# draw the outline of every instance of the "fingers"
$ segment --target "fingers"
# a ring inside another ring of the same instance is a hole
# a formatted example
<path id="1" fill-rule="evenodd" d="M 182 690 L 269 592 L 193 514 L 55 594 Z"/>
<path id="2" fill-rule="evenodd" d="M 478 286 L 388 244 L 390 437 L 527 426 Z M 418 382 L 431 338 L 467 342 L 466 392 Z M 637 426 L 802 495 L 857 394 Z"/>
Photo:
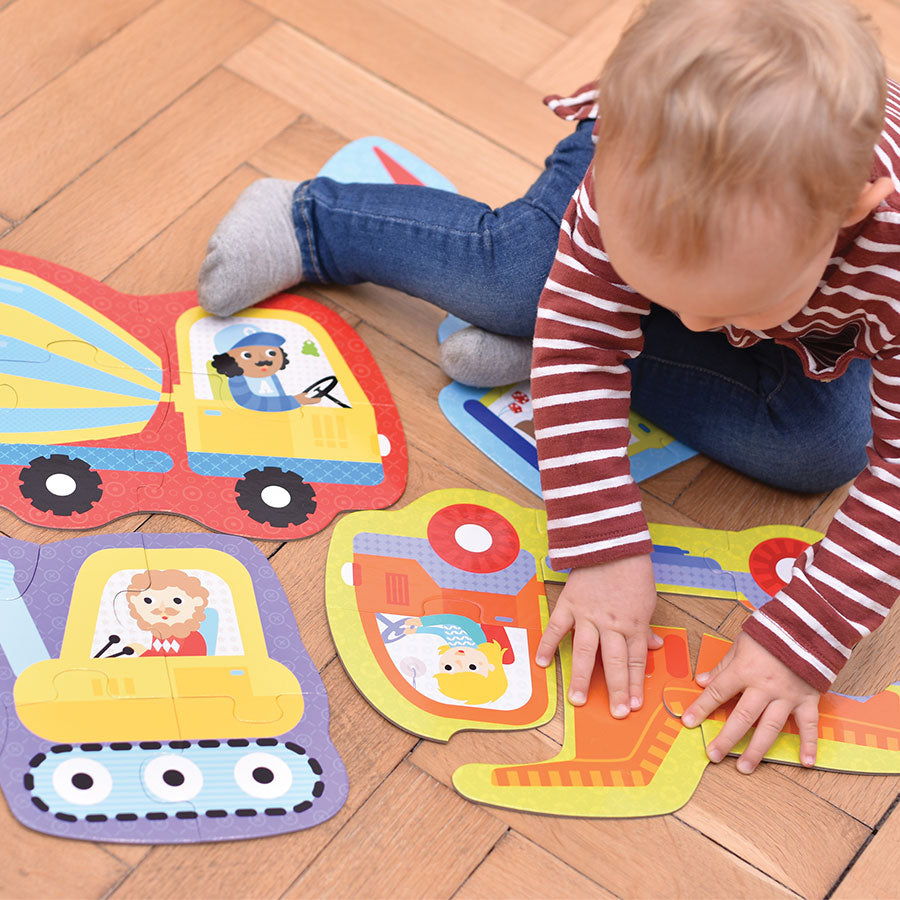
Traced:
<path id="1" fill-rule="evenodd" d="M 591 676 L 595 663 L 600 636 L 595 626 L 589 622 L 582 622 L 575 631 L 573 640 L 571 680 L 569 690 L 569 701 L 575 705 L 583 705 L 586 701 Z"/>
<path id="2" fill-rule="evenodd" d="M 707 756 L 712 762 L 719 763 L 735 745 L 740 741 L 751 727 L 756 723 L 767 706 L 767 699 L 763 696 L 745 690 L 721 731 L 707 748 Z M 761 750 L 758 757 L 761 758 L 763 751 Z"/>
<path id="3" fill-rule="evenodd" d="M 639 709 L 643 703 L 643 695 L 648 649 L 648 639 L 642 635 L 636 635 L 627 639 L 629 687 L 629 707 L 633 710 Z"/>
<path id="4" fill-rule="evenodd" d="M 710 671 L 696 674 L 695 681 L 702 686 L 706 686 L 709 682 L 720 674 L 726 668 L 733 658 L 734 654 L 734 647 L 733 644 L 721 661 Z"/>
<path id="5" fill-rule="evenodd" d="M 568 607 L 558 604 L 554 609 L 543 633 L 536 652 L 536 663 L 541 666 L 546 667 L 550 665 L 561 640 L 572 629 L 574 622 L 574 617 Z"/>
<path id="6" fill-rule="evenodd" d="M 711 713 L 726 701 L 730 699 L 744 687 L 739 681 L 730 676 L 725 666 L 728 656 L 726 655 L 722 662 L 709 673 L 704 673 L 707 677 L 701 682 L 701 675 L 696 676 L 698 683 L 705 685 L 705 689 L 701 695 L 685 712 L 682 717 L 682 723 L 687 727 L 694 727 L 702 722 Z"/>
<path id="7" fill-rule="evenodd" d="M 810 767 L 815 764 L 817 752 L 818 726 L 819 713 L 817 700 L 812 698 L 803 703 L 794 710 L 794 718 L 798 727 L 800 742 L 800 760 L 802 765 Z"/>
<path id="8" fill-rule="evenodd" d="M 622 718 L 628 715 L 630 708 L 629 646 L 624 635 L 614 631 L 604 631 L 600 636 L 600 646 L 609 698 L 610 713 L 617 718 Z M 646 650 L 644 659 L 646 663 Z"/>
<path id="9" fill-rule="evenodd" d="M 750 740 L 747 747 L 738 759 L 737 770 L 744 774 L 749 774 L 754 771 L 765 754 L 779 736 L 791 711 L 791 703 L 781 702 L 773 702 L 768 704 L 760 717 L 753 735 Z"/>
<path id="10" fill-rule="evenodd" d="M 664 642 L 662 637 L 655 633 L 652 629 L 648 629 L 647 644 L 648 649 L 656 650 L 661 648 Z"/>

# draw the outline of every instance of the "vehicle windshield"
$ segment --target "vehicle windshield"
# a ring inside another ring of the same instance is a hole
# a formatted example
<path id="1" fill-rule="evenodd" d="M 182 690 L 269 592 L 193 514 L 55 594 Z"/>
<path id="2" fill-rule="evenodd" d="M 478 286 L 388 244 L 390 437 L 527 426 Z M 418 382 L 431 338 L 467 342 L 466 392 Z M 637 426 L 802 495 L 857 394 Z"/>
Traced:
<path id="1" fill-rule="evenodd" d="M 311 389 L 316 396 L 326 391 L 326 406 L 347 408 L 351 405 L 346 386 L 337 379 L 334 365 L 328 355 L 337 355 L 334 346 L 325 347 L 310 330 L 288 319 L 236 316 L 224 320 L 208 316 L 200 319 L 190 327 L 189 340 L 194 393 L 197 399 L 209 401 L 220 400 L 220 376 L 244 378 L 250 390 L 261 395 L 272 393 L 280 395 L 295 396 Z"/>
<path id="2" fill-rule="evenodd" d="M 165 569 L 157 570 L 123 569 L 110 576 L 103 589 L 90 654 L 92 658 L 129 658 L 137 656 L 240 656 L 244 651 L 231 592 L 226 582 L 218 574 L 202 569 Z"/>

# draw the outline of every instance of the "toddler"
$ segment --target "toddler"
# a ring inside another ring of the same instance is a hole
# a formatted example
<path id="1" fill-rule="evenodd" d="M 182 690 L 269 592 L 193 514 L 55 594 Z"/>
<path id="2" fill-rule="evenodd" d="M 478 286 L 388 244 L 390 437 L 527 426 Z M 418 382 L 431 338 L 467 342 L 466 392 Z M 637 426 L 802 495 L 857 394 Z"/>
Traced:
<path id="1" fill-rule="evenodd" d="M 457 380 L 486 386 L 526 378 L 531 346 L 535 428 L 554 567 L 572 569 L 538 649 L 538 662 L 548 666 L 562 635 L 574 628 L 571 702 L 583 704 L 599 648 L 614 716 L 640 708 L 647 650 L 661 643 L 648 626 L 656 603 L 647 527 L 627 459 L 629 406 L 699 451 L 775 487 L 822 492 L 857 478 L 822 541 L 797 560 L 787 587 L 751 617 L 721 665 L 697 677 L 705 691 L 683 716 L 690 727 L 738 693 L 738 704 L 707 753 L 718 762 L 755 723 L 756 730 L 737 767 L 752 772 L 790 714 L 799 727 L 801 762 L 815 762 L 818 702 L 859 640 L 882 622 L 900 589 L 900 433 L 900 90 L 885 78 L 883 63 L 866 21 L 847 0 L 650 0 L 626 30 L 596 83 L 567 98 L 548 98 L 553 110 L 579 124 L 547 161 L 546 169 L 525 196 L 496 211 L 465 197 L 420 187 L 263 180 L 248 188 L 214 233 L 200 275 L 200 303 L 223 316 L 299 281 L 350 283 L 369 280 L 420 296 L 474 324 L 445 341 L 441 365 Z"/>

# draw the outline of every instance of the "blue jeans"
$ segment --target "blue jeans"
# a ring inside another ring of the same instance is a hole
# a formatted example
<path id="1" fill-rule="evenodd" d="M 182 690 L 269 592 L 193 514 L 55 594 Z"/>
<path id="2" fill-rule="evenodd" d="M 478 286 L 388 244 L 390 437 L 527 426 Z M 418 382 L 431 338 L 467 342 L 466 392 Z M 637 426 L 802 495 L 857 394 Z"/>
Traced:
<path id="1" fill-rule="evenodd" d="M 562 217 L 592 158 L 591 122 L 584 122 L 555 148 L 539 178 L 523 197 L 497 209 L 456 194 L 420 186 L 344 184 L 322 177 L 301 183 L 294 193 L 293 217 L 300 246 L 305 282 L 348 284 L 370 281 L 419 297 L 481 328 L 508 335 L 530 336 L 533 332 L 539 297 L 554 257 Z M 632 363 L 632 408 L 699 452 L 773 486 L 805 492 L 827 491 L 855 477 L 866 464 L 865 446 L 871 437 L 868 385 L 871 369 L 868 360 L 855 360 L 843 377 L 827 383 L 807 379 L 795 351 L 767 340 L 747 349 L 734 348 L 721 333 L 688 331 L 672 313 L 654 305 L 644 322 L 645 348 Z"/>

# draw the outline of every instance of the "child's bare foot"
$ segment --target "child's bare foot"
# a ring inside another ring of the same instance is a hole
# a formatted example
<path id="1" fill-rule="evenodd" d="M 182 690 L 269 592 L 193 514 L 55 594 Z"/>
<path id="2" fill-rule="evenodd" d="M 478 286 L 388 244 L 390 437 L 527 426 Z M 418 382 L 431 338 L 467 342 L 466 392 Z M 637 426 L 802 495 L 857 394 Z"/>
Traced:
<path id="1" fill-rule="evenodd" d="M 198 290 L 200 306 L 216 315 L 227 316 L 298 283 L 302 277 L 302 267 L 298 242 L 294 230 L 292 214 L 292 199 L 297 183 L 271 178 L 258 180 L 245 189 L 213 232 L 199 273 Z"/>
<path id="2" fill-rule="evenodd" d="M 493 387 L 510 384 L 529 379 L 532 349 L 532 338 L 514 337 L 493 333 L 471 325 L 450 335 L 440 347 L 440 365 L 445 373 L 458 382 L 477 387 Z"/>

